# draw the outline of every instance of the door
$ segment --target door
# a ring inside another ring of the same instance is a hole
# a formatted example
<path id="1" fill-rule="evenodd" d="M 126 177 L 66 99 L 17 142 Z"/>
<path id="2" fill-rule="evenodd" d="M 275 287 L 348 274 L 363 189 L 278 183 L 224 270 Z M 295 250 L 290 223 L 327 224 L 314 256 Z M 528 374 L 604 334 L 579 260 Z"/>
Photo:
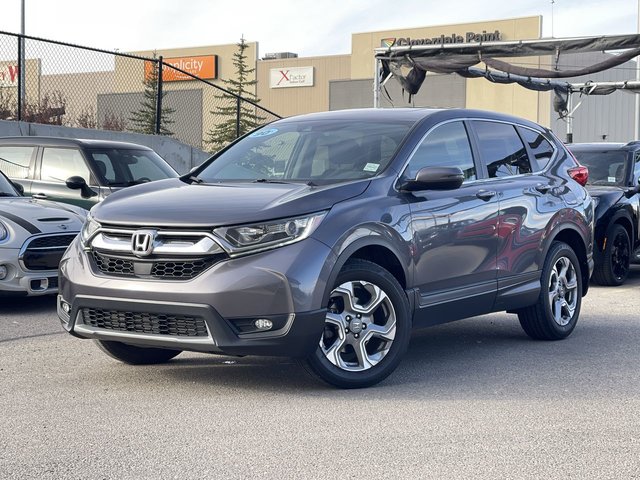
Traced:
<path id="1" fill-rule="evenodd" d="M 89 198 L 83 198 L 80 190 L 72 190 L 66 186 L 66 179 L 72 176 L 82 177 L 86 182 L 97 194 L 99 189 L 89 168 L 80 150 L 73 148 L 43 147 L 39 164 L 39 171 L 32 183 L 32 197 L 39 199 L 45 199 L 72 204 L 88 209 L 96 203 L 99 195 Z"/>
<path id="2" fill-rule="evenodd" d="M 479 155 L 485 167 L 488 178 L 486 186 L 499 193 L 499 205 L 497 239 L 497 268 L 498 290 L 496 309 L 507 309 L 536 301 L 539 291 L 539 281 L 543 258 L 541 252 L 545 234 L 553 216 L 565 206 L 561 195 L 563 191 L 561 179 L 553 180 L 553 176 L 544 173 L 545 168 L 556 152 L 556 148 L 538 131 L 508 123 L 484 120 L 475 120 L 470 122 L 478 147 Z"/>
<path id="3" fill-rule="evenodd" d="M 465 173 L 465 180 L 459 189 L 444 191 L 431 190 L 407 194 L 412 217 L 415 281 L 418 292 L 417 304 L 420 308 L 415 317 L 423 324 L 433 324 L 492 311 L 496 289 L 497 218 L 498 208 L 497 192 L 486 186 L 473 155 L 466 127 L 464 121 L 453 121 L 438 125 L 428 133 L 414 152 L 403 174 L 407 178 L 414 178 L 419 169 L 428 166 L 457 166 Z"/>

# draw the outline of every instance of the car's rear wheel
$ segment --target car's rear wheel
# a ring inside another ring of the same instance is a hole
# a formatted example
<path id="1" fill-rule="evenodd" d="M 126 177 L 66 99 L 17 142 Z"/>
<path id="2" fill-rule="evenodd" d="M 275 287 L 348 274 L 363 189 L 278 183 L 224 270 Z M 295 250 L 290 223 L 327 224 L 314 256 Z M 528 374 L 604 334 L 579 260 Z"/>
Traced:
<path id="1" fill-rule="evenodd" d="M 518 311 L 519 321 L 526 334 L 532 338 L 542 340 L 557 340 L 565 338 L 570 335 L 577 323 L 580 311 L 582 298 L 582 279 L 579 261 L 572 248 L 563 242 L 554 242 L 549 251 L 541 274 L 541 291 L 536 304 Z"/>
<path id="2" fill-rule="evenodd" d="M 136 365 L 148 365 L 165 363 L 181 353 L 181 351 L 168 349 L 139 347 L 125 344 L 120 342 L 110 341 L 96 340 L 98 347 L 104 352 L 113 358 L 127 364 Z"/>
<path id="3" fill-rule="evenodd" d="M 593 275 L 593 281 L 601 285 L 610 286 L 618 286 L 623 284 L 626 280 L 630 269 L 631 247 L 628 233 L 622 225 L 618 224 L 613 224 L 607 230 L 605 242 L 605 247 L 600 260 L 596 264 Z"/>
<path id="4" fill-rule="evenodd" d="M 328 383 L 341 388 L 358 388 L 371 386 L 385 379 L 398 365 L 408 346 L 411 332 L 411 324 L 408 300 L 400 284 L 388 271 L 374 263 L 363 260 L 352 260 L 344 266 L 330 292 L 325 327 L 316 350 L 302 363 L 309 371 Z"/>

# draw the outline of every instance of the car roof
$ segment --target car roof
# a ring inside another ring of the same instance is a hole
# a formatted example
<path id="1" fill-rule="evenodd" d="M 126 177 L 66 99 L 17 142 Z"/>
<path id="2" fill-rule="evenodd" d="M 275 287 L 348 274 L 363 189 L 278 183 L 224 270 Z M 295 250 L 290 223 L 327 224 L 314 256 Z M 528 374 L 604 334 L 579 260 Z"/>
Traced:
<path id="1" fill-rule="evenodd" d="M 329 121 L 340 120 L 363 121 L 372 120 L 417 122 L 431 116 L 445 116 L 449 118 L 480 118 L 506 121 L 540 128 L 540 126 L 528 120 L 522 118 L 490 111 L 467 109 L 405 108 L 364 108 L 360 109 L 339 110 L 324 112 L 318 112 L 294 116 L 278 120 L 277 123 L 284 123 L 292 121 L 319 120 L 325 120 Z"/>
<path id="2" fill-rule="evenodd" d="M 631 151 L 640 150 L 640 142 L 634 142 L 625 143 L 617 142 L 605 142 L 583 143 L 566 144 L 566 145 L 570 150 L 581 151 L 594 151 L 592 152 L 617 150 L 626 151 Z"/>
<path id="3" fill-rule="evenodd" d="M 124 148 L 129 149 L 152 150 L 148 147 L 133 143 L 108 140 L 84 139 L 60 137 L 34 136 L 19 136 L 14 137 L 0 137 L 0 145 L 24 145 L 66 147 L 79 147 L 102 148 Z"/>

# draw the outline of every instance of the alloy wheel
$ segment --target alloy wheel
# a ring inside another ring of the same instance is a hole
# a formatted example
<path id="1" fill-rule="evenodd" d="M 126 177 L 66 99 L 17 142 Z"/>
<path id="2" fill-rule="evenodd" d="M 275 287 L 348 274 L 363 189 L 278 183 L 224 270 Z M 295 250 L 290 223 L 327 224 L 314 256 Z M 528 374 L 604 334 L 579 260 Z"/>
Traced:
<path id="1" fill-rule="evenodd" d="M 551 311 L 554 321 L 561 326 L 566 326 L 571 320 L 575 312 L 578 301 L 578 283 L 576 270 L 572 262 L 567 257 L 561 256 L 555 262 L 549 280 L 548 292 Z"/>
<path id="2" fill-rule="evenodd" d="M 390 298 L 379 286 L 367 281 L 357 280 L 343 283 L 331 292 L 323 335 L 320 341 L 321 351 L 332 364 L 345 371 L 363 371 L 374 367 L 387 355 L 396 335 L 396 314 Z"/>
<path id="3" fill-rule="evenodd" d="M 629 268 L 630 252 L 627 237 L 624 232 L 619 231 L 613 240 L 613 246 L 611 254 L 611 260 L 612 272 L 617 279 L 621 279 L 625 278 L 628 272 Z"/>

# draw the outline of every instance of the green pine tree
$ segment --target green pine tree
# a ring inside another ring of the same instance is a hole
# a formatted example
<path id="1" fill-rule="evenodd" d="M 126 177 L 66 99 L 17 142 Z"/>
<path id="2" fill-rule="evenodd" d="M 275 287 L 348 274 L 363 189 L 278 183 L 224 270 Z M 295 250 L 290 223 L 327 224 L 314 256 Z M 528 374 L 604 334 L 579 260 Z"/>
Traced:
<path id="1" fill-rule="evenodd" d="M 143 99 L 140 104 L 140 109 L 133 113 L 129 119 L 133 125 L 130 129 L 136 133 L 151 134 L 156 134 L 156 115 L 158 88 L 158 62 L 150 62 L 151 67 L 148 73 L 145 68 L 145 73 Z M 176 110 L 163 105 L 161 112 L 160 135 L 172 136 L 173 132 L 167 127 L 175 122 L 170 117 Z M 166 93 L 164 90 L 161 98 L 165 98 Z M 156 59 L 155 51 L 152 58 Z"/>
<path id="2" fill-rule="evenodd" d="M 237 97 L 250 100 L 256 104 L 260 101 L 254 92 L 257 81 L 254 74 L 255 68 L 249 68 L 245 51 L 249 46 L 242 37 L 237 45 L 237 50 L 233 57 L 233 63 L 235 67 L 235 79 L 222 80 L 226 88 L 230 93 L 223 93 L 214 97 L 223 105 L 209 112 L 215 117 L 215 126 L 207 132 L 206 144 L 210 145 L 212 150 L 218 150 L 234 140 L 238 137 L 258 127 L 266 119 L 258 114 L 255 106 L 250 103 L 240 100 L 240 119 L 238 132 L 236 121 L 238 113 Z"/>

